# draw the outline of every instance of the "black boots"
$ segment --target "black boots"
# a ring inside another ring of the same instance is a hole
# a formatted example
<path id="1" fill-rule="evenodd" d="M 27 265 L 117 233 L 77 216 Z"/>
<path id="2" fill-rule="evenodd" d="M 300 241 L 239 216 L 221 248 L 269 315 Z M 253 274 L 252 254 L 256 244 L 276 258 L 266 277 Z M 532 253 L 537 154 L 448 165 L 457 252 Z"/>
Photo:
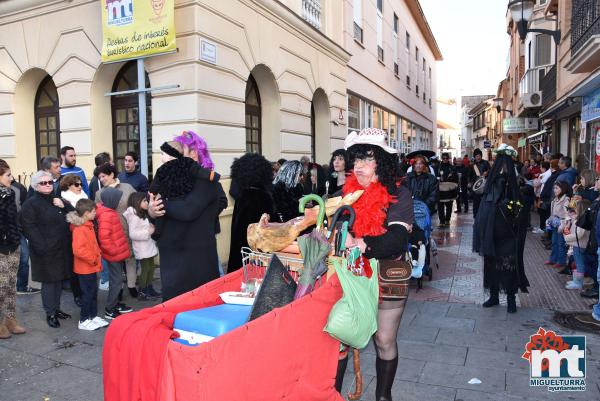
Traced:
<path id="1" fill-rule="evenodd" d="M 338 392 L 341 393 L 342 389 L 343 381 L 348 362 L 348 356 L 346 355 L 345 359 L 340 359 L 338 362 L 336 377 L 335 383 L 335 387 Z"/>
<path id="2" fill-rule="evenodd" d="M 485 308 L 486 308 L 494 306 L 499 305 L 499 290 L 496 288 L 491 288 L 490 291 L 490 298 L 481 305 Z"/>
<path id="3" fill-rule="evenodd" d="M 376 391 L 376 401 L 392 401 L 391 391 L 398 364 L 398 357 L 391 360 L 384 360 L 377 357 L 376 360 L 376 372 L 377 376 Z"/>
<path id="4" fill-rule="evenodd" d="M 508 294 L 507 295 L 507 312 L 510 313 L 516 313 L 517 309 L 516 304 L 516 297 L 514 293 L 510 293 Z"/>

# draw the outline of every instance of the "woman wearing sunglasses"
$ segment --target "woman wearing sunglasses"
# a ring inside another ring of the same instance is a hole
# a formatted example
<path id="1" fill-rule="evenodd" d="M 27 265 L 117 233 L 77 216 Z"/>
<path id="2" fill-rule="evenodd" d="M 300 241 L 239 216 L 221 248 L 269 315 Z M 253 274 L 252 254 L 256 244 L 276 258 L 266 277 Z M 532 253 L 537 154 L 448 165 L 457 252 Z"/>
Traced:
<path id="1" fill-rule="evenodd" d="M 60 181 L 61 197 L 62 199 L 68 201 L 74 208 L 78 200 L 88 198 L 87 194 L 83 190 L 81 178 L 77 175 L 73 174 L 68 174 L 62 178 L 61 183 Z"/>
<path id="2" fill-rule="evenodd" d="M 70 228 L 65 216 L 69 212 L 75 210 L 72 206 L 53 195 L 53 180 L 51 174 L 45 171 L 39 171 L 31 177 L 31 186 L 34 190 L 33 195 L 27 198 L 21 209 L 21 225 L 24 233 L 29 241 L 31 264 L 32 279 L 42 283 L 41 295 L 48 325 L 53 328 L 61 327 L 58 319 L 66 319 L 72 317 L 60 310 L 60 300 L 62 292 L 62 281 L 70 279 L 73 275 L 73 259 Z"/>

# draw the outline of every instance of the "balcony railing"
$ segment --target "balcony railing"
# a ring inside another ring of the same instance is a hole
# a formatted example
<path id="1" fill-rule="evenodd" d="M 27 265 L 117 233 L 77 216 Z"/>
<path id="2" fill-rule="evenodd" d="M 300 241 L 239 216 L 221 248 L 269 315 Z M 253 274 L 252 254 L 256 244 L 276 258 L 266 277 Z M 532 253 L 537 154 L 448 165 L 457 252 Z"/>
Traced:
<path id="1" fill-rule="evenodd" d="M 542 92 L 542 108 L 545 108 L 556 100 L 556 90 L 557 82 L 556 65 L 554 65 L 545 75 L 540 81 L 539 87 Z"/>
<path id="2" fill-rule="evenodd" d="M 573 55 L 594 35 L 600 35 L 600 0 L 573 0 L 572 5 L 572 16 L 571 39 L 571 51 Z"/>
<path id="3" fill-rule="evenodd" d="M 321 29 L 321 4 L 320 0 L 303 0 L 302 5 L 303 17 L 306 21 L 317 29 Z"/>
<path id="4" fill-rule="evenodd" d="M 519 93 L 522 95 L 527 93 L 531 93 L 536 92 L 540 90 L 540 81 L 554 65 L 546 65 L 544 66 L 534 67 L 527 70 L 521 80 L 519 86 Z"/>

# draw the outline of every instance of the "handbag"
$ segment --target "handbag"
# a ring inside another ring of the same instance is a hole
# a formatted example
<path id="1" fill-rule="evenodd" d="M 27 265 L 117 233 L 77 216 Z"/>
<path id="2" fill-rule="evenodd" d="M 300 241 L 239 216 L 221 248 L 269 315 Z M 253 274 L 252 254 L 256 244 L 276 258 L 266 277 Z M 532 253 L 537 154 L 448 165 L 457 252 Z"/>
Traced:
<path id="1" fill-rule="evenodd" d="M 379 260 L 379 277 L 380 295 L 383 300 L 392 300 L 390 301 L 406 299 L 408 295 L 408 287 L 412 272 L 412 263 L 410 262 L 410 258 L 400 257 L 403 259 L 391 260 Z"/>
<path id="2" fill-rule="evenodd" d="M 276 308 L 282 307 L 292 302 L 296 291 L 297 285 L 293 278 L 277 256 L 273 255 L 270 262 L 250 313 L 249 321 L 256 319 Z"/>
<path id="3" fill-rule="evenodd" d="M 474 183 L 472 187 L 472 191 L 477 195 L 482 195 L 484 191 L 485 187 L 486 178 L 482 176 L 478 167 L 475 163 L 474 168 L 478 177 L 478 178 Z"/>

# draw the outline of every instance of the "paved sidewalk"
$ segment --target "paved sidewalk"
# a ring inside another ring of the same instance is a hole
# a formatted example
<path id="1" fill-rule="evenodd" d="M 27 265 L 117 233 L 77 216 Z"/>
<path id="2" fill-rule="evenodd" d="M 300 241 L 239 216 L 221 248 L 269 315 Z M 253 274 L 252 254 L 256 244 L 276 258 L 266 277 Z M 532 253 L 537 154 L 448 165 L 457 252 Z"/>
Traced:
<path id="1" fill-rule="evenodd" d="M 435 269 L 433 281 L 424 280 L 424 288 L 418 292 L 412 289 L 399 334 L 400 363 L 393 391 L 395 401 L 434 401 L 574 400 L 591 401 L 600 399 L 600 335 L 587 334 L 587 392 L 551 393 L 542 388 L 530 388 L 528 362 L 521 358 L 525 345 L 540 326 L 561 335 L 580 334 L 559 326 L 552 321 L 552 309 L 581 309 L 588 306 L 581 303 L 578 294 L 562 289 L 564 278 L 540 265 L 546 255 L 535 235 L 529 234 L 526 252 L 526 268 L 531 284 L 530 295 L 519 295 L 521 306 L 515 315 L 508 315 L 504 306 L 486 309 L 480 307 L 484 299 L 480 258 L 471 252 L 471 216 L 454 214 L 451 228 L 435 232 L 439 248 L 439 270 Z M 0 341 L 0 401 L 98 401 L 103 399 L 101 356 L 105 331 L 84 332 L 75 328 L 79 312 L 73 303 L 71 293 L 65 292 L 63 296 L 63 309 L 74 316 L 72 321 L 63 321 L 61 329 L 51 329 L 46 325 L 39 295 L 18 296 L 18 315 L 28 330 L 27 334 Z M 375 388 L 375 357 L 373 345 L 369 345 L 361 354 L 361 365 L 364 378 L 364 394 L 362 400 L 373 400 Z M 344 395 L 353 384 L 352 363 L 350 362 L 344 385 Z M 152 305 L 126 299 L 136 310 Z M 100 291 L 99 310 L 104 306 L 106 292 Z M 481 384 L 467 384 L 473 378 L 481 379 Z"/>

